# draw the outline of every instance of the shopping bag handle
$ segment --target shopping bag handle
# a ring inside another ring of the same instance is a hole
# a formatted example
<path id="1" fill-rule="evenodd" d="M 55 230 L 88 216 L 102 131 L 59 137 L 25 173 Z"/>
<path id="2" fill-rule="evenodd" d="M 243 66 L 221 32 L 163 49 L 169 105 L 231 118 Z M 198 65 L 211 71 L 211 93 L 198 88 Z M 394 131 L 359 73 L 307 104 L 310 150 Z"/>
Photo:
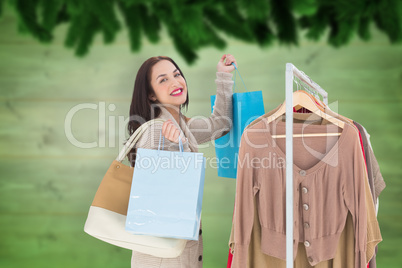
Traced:
<path id="1" fill-rule="evenodd" d="M 122 162 L 123 160 L 131 150 L 148 127 L 153 124 L 158 122 L 162 123 L 166 121 L 162 119 L 153 119 L 144 123 L 139 127 L 137 129 L 131 136 L 120 152 L 117 158 L 115 159 L 119 162 Z"/>
<path id="2" fill-rule="evenodd" d="M 234 81 L 233 79 L 234 83 L 234 86 L 233 91 L 235 91 L 236 87 L 236 73 L 238 73 L 241 80 L 243 84 L 246 91 L 246 92 L 248 91 L 245 85 L 244 81 L 241 76 L 239 71 L 238 70 L 238 69 L 234 62 L 232 62 L 233 67 L 234 65 L 235 70 Z"/>
<path id="3" fill-rule="evenodd" d="M 162 147 L 162 151 L 164 148 L 165 137 L 163 136 L 162 135 L 162 131 L 161 129 L 160 134 L 158 149 L 158 153 L 160 150 L 161 145 L 161 141 L 163 142 Z M 179 148 L 180 152 L 183 152 L 184 151 L 183 147 L 182 138 L 181 140 L 181 136 L 179 133 Z"/>

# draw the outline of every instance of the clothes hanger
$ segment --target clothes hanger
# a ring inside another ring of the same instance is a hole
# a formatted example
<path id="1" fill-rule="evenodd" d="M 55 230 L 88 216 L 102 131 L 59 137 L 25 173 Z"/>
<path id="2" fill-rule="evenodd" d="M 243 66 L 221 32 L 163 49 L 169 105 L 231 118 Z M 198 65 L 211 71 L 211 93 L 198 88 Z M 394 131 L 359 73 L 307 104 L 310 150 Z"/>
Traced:
<path id="1" fill-rule="evenodd" d="M 325 108 L 327 108 L 327 105 L 326 105 L 319 99 L 314 96 L 314 95 L 307 91 L 301 90 L 299 90 L 301 94 L 302 93 L 308 95 L 315 103 L 321 107 L 323 112 L 325 111 Z"/>
<path id="2" fill-rule="evenodd" d="M 298 90 L 293 93 L 293 107 L 297 110 L 301 108 L 305 108 L 309 110 L 313 113 L 328 121 L 337 126 L 343 129 L 345 124 L 344 122 L 325 113 L 323 107 L 319 105 L 319 103 L 316 98 L 306 92 L 302 90 Z M 270 123 L 286 113 L 286 106 L 285 101 L 282 106 L 273 114 L 267 118 L 267 123 Z M 293 137 L 308 137 L 329 136 L 338 136 L 342 133 L 312 133 L 310 134 L 294 134 Z M 287 135 L 272 135 L 273 138 L 285 138 Z"/>
<path id="3" fill-rule="evenodd" d="M 306 91 L 299 90 L 305 94 L 309 95 L 318 105 L 322 107 L 321 111 L 325 112 L 325 109 L 329 109 L 329 107 L 323 102 L 319 99 L 315 98 L 312 94 L 308 92 L 307 88 L 303 85 L 302 85 L 305 90 Z M 264 114 L 245 127 L 248 128 L 259 122 L 263 119 L 269 117 L 267 114 Z M 285 103 L 284 103 L 280 105 L 275 109 L 279 109 L 281 108 L 285 109 Z M 295 81 L 295 82 L 297 85 L 297 89 L 298 91 L 301 86 L 299 82 Z M 297 119 L 298 119 L 298 113 L 296 112 L 293 117 Z"/>

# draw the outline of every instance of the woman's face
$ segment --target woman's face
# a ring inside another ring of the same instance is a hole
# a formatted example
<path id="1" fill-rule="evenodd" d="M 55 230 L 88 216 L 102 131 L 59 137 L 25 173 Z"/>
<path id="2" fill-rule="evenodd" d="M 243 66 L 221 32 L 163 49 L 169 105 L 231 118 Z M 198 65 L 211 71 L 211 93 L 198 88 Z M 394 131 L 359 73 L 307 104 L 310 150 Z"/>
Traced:
<path id="1" fill-rule="evenodd" d="M 164 105 L 172 105 L 178 107 L 186 101 L 187 95 L 187 91 L 186 82 L 179 71 L 174 64 L 167 60 L 162 60 L 157 63 L 152 67 L 151 74 L 151 85 L 153 89 L 155 94 L 149 96 L 151 100 L 156 101 Z"/>

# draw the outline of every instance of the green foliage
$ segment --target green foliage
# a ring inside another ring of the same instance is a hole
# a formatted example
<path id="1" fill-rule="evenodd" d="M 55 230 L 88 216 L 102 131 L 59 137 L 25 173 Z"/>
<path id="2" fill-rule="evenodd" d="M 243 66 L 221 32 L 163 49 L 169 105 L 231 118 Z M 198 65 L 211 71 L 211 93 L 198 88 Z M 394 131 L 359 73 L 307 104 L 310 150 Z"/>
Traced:
<path id="1" fill-rule="evenodd" d="M 213 8 L 206 7 L 204 11 L 204 16 L 205 20 L 209 22 L 214 28 L 218 30 L 223 31 L 228 35 L 236 38 L 241 40 L 250 42 L 253 41 L 254 37 L 251 31 L 242 25 L 246 25 L 246 19 L 242 17 L 236 8 L 230 7 L 225 11 L 223 6 L 218 4 Z M 224 16 L 229 12 L 230 16 Z"/>
<path id="2" fill-rule="evenodd" d="M 2 15 L 4 6 L 4 0 L 0 0 L 0 17 Z"/>
<path id="3" fill-rule="evenodd" d="M 139 51 L 139 50 L 141 46 L 141 18 L 142 6 L 140 5 L 128 5 L 123 3 L 119 3 L 119 7 L 124 17 L 125 22 L 128 28 L 129 34 L 130 43 L 130 47 L 133 52 Z"/>
<path id="4" fill-rule="evenodd" d="M 402 42 L 402 1 L 398 0 L 243 0 L 78 0 L 7 0 L 19 16 L 19 30 L 30 34 L 41 42 L 51 42 L 53 29 L 61 23 L 68 23 L 69 26 L 65 41 L 67 47 L 74 48 L 76 55 L 83 56 L 88 53 L 96 34 L 102 33 L 104 43 L 112 43 L 123 24 L 129 35 L 131 51 L 136 52 L 140 51 L 143 38 L 147 38 L 151 43 L 158 43 L 163 24 L 178 51 L 190 64 L 198 58 L 196 52 L 203 47 L 210 46 L 225 48 L 224 35 L 263 46 L 271 45 L 275 39 L 281 44 L 298 45 L 298 32 L 305 28 L 307 38 L 316 41 L 328 32 L 328 43 L 336 47 L 346 45 L 356 33 L 361 39 L 368 41 L 371 37 L 369 29 L 372 22 L 389 37 L 391 43 Z M 4 0 L 0 0 L 0 16 L 2 12 Z"/>
<path id="5" fill-rule="evenodd" d="M 383 30 L 387 34 L 389 38 L 392 43 L 400 43 L 402 40 L 402 25 L 401 21 L 402 11 L 402 4 L 400 0 L 382 0 L 378 2 L 378 7 L 374 15 L 374 20 L 379 29 Z"/>
<path id="6" fill-rule="evenodd" d="M 58 16 L 59 12 L 62 8 L 63 1 L 61 0 L 40 0 L 40 5 L 42 9 L 41 15 L 42 21 L 41 23 L 46 30 L 50 32 L 51 32 L 56 25 L 58 21 Z"/>
<path id="7" fill-rule="evenodd" d="M 143 28 L 145 34 L 150 42 L 154 43 L 158 42 L 160 38 L 159 36 L 159 32 L 161 28 L 160 22 L 157 17 L 154 13 L 150 12 L 145 5 L 140 5 L 140 13 L 141 21 Z"/>
<path id="8" fill-rule="evenodd" d="M 277 36 L 280 42 L 289 44 L 292 43 L 297 44 L 296 23 L 295 19 L 291 11 L 290 4 L 290 0 L 283 0 L 279 1 L 275 0 L 271 0 L 272 6 L 272 11 L 271 15 L 276 26 L 277 30 Z"/>
<path id="9" fill-rule="evenodd" d="M 326 28 L 329 23 L 329 19 L 328 15 L 330 11 L 331 10 L 327 7 L 320 7 L 317 12 L 313 15 L 300 18 L 299 22 L 300 22 L 300 27 L 308 29 L 306 36 L 308 38 L 315 41 L 318 41 L 325 32 Z"/>
<path id="10" fill-rule="evenodd" d="M 269 16 L 271 9 L 271 5 L 269 1 L 249 0 L 241 0 L 239 1 L 239 5 L 243 11 L 244 9 L 246 14 L 248 19 L 262 21 L 267 19 L 265 18 L 269 17 Z"/>
<path id="11" fill-rule="evenodd" d="M 114 39 L 117 32 L 120 28 L 120 26 L 114 11 L 114 1 L 109 1 L 89 0 L 85 0 L 84 3 L 86 3 L 86 10 L 92 11 L 91 14 L 95 17 L 97 22 L 99 23 L 104 35 L 104 43 L 111 43 Z"/>
<path id="12" fill-rule="evenodd" d="M 51 41 L 52 37 L 51 33 L 42 26 L 38 21 L 38 17 L 36 13 L 37 9 L 39 8 L 39 4 L 44 4 L 37 0 L 26 1 L 20 0 L 9 1 L 13 5 L 19 16 L 19 29 L 24 32 L 28 32 L 32 34 L 32 36 L 42 42 L 46 43 Z"/>
<path id="13" fill-rule="evenodd" d="M 330 29 L 328 41 L 332 46 L 339 47 L 348 44 L 355 32 L 362 40 L 369 41 L 371 36 L 369 29 L 371 22 L 374 21 L 379 29 L 389 36 L 391 43 L 398 43 L 402 41 L 402 14 L 401 1 L 397 0 L 340 0 L 336 1 L 328 0 L 320 0 L 320 7 L 316 13 L 311 15 L 307 15 L 300 18 L 300 27 L 308 29 L 307 33 L 307 37 L 313 40 L 318 40 L 324 34 L 327 27 Z"/>
<path id="14" fill-rule="evenodd" d="M 292 0 L 292 7 L 295 13 L 301 15 L 312 15 L 316 13 L 318 9 L 319 5 L 318 6 L 317 0 Z"/>

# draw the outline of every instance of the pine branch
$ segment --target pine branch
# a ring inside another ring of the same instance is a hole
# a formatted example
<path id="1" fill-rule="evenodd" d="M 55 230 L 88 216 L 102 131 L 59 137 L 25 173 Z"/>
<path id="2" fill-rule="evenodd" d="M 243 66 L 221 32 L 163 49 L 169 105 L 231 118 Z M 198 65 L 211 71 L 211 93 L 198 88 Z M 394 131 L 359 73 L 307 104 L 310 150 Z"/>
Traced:
<path id="1" fill-rule="evenodd" d="M 328 41 L 332 46 L 339 47 L 348 43 L 352 37 L 356 29 L 357 23 L 355 20 L 350 20 L 342 22 L 335 20 L 330 20 L 331 25 L 330 30 L 331 28 Z"/>
<path id="2" fill-rule="evenodd" d="M 261 46 L 267 46 L 271 44 L 274 39 L 274 35 L 269 27 L 266 22 L 263 22 L 250 20 L 249 25 L 250 29 L 254 35 L 255 38 L 257 43 Z"/>
<path id="3" fill-rule="evenodd" d="M 244 41 L 253 42 L 254 38 L 250 31 L 246 26 L 247 26 L 246 20 L 239 14 L 237 10 L 230 10 L 230 16 L 224 16 L 221 10 L 217 8 L 213 9 L 208 7 L 204 9 L 204 17 L 216 28 L 224 32 L 230 36 L 232 36 Z"/>
<path id="4" fill-rule="evenodd" d="M 85 9 L 84 3 L 80 2 L 70 1 L 68 3 L 68 12 L 71 17 L 71 21 L 70 25 L 65 42 L 66 47 L 75 48 L 75 55 L 79 56 L 83 56 L 87 54 L 95 36 L 97 32 L 101 30 L 101 27 L 95 16 L 89 12 L 85 13 L 87 14 L 80 12 Z M 81 15 L 85 14 L 85 16 Z"/>
<path id="5" fill-rule="evenodd" d="M 84 21 L 84 16 L 80 16 L 81 12 L 79 12 L 83 9 L 79 3 L 72 1 L 68 1 L 67 9 L 68 14 L 71 19 L 69 27 L 67 33 L 66 38 L 64 43 L 66 47 L 73 48 L 79 38 L 79 36 L 83 34 L 82 32 Z"/>
<path id="6" fill-rule="evenodd" d="M 304 16 L 308 15 L 306 16 L 315 15 L 318 10 L 319 6 L 317 2 L 319 2 L 316 0 L 293 0 L 292 3 L 292 7 L 295 12 L 300 15 Z"/>
<path id="7" fill-rule="evenodd" d="M 47 43 L 51 41 L 52 37 L 51 33 L 41 26 L 38 22 L 37 16 L 36 12 L 39 4 L 38 0 L 25 1 L 23 0 L 14 0 L 13 3 L 15 8 L 19 15 L 19 29 L 25 29 L 41 42 Z"/>
<path id="8" fill-rule="evenodd" d="M 174 18 L 174 12 L 178 13 L 177 9 L 176 11 L 172 10 L 170 6 L 164 3 L 158 3 L 155 7 L 156 15 L 160 18 L 161 22 L 167 26 L 168 34 L 172 37 L 174 46 L 180 55 L 182 55 L 186 61 L 186 62 L 190 64 L 194 62 L 197 57 L 195 51 L 200 45 L 198 38 L 195 40 L 189 39 L 189 33 L 185 32 L 186 28 L 181 26 L 187 22 L 182 21 L 182 23 L 177 24 L 176 18 Z M 199 34 L 202 35 L 202 33 Z"/>
<path id="9" fill-rule="evenodd" d="M 145 5 L 141 5 L 139 6 L 140 10 L 140 17 L 144 32 L 148 39 L 151 43 L 156 43 L 160 40 L 159 33 L 161 27 L 159 19 L 156 15 L 151 13 Z"/>
<path id="10" fill-rule="evenodd" d="M 132 5 L 135 5 L 148 4 L 146 3 L 151 4 L 155 2 L 157 2 L 160 0 L 121 0 L 125 5 L 126 6 L 128 7 Z"/>
<path id="11" fill-rule="evenodd" d="M 272 11 L 271 15 L 276 25 L 277 31 L 277 35 L 278 39 L 281 43 L 290 44 L 298 44 L 297 38 L 296 27 L 296 23 L 294 18 L 290 11 L 290 0 L 280 0 L 282 1 L 271 0 Z"/>
<path id="12" fill-rule="evenodd" d="M 205 46 L 209 45 L 210 43 L 214 46 L 219 49 L 222 49 L 226 47 L 226 42 L 218 36 L 214 30 L 209 24 L 207 21 L 205 24 L 206 29 L 207 37 L 208 42 L 205 42 Z"/>
<path id="13" fill-rule="evenodd" d="M 328 15 L 331 11 L 328 7 L 324 6 L 317 11 L 317 13 L 311 16 L 304 16 L 300 18 L 299 22 L 301 27 L 308 30 L 306 34 L 306 37 L 311 40 L 318 41 L 324 33 L 329 23 L 329 19 Z"/>
<path id="14" fill-rule="evenodd" d="M 378 2 L 377 12 L 374 16 L 374 20 L 378 28 L 384 31 L 388 36 L 388 37 L 392 43 L 402 43 L 402 26 L 401 13 L 400 15 L 401 9 L 401 5 L 399 0 L 383 0 Z"/>
<path id="15" fill-rule="evenodd" d="M 366 41 L 368 41 L 371 37 L 371 35 L 369 29 L 370 23 L 370 19 L 367 17 L 362 17 L 359 22 L 358 30 L 358 34 L 360 38 Z"/>
<path id="16" fill-rule="evenodd" d="M 69 0 L 68 2 L 67 0 L 68 9 L 71 14 L 80 15 L 78 14 L 85 13 L 85 7 L 82 1 L 76 0 Z"/>
<path id="17" fill-rule="evenodd" d="M 86 9 L 95 16 L 95 18 L 98 22 L 102 28 L 104 36 L 104 43 L 111 43 L 114 39 L 117 33 L 120 29 L 120 25 L 114 12 L 114 7 L 115 1 L 111 0 L 104 0 L 100 1 L 96 0 L 87 0 L 83 1 L 86 5 Z"/>
<path id="18" fill-rule="evenodd" d="M 201 43 L 205 42 L 207 35 L 205 28 L 203 24 L 202 9 L 200 9 L 195 5 L 178 5 L 172 7 L 172 14 L 170 22 L 173 24 L 177 31 L 181 34 L 183 39 L 192 47 L 199 47 Z"/>
<path id="19" fill-rule="evenodd" d="M 93 15 L 89 14 L 88 15 L 83 21 L 84 22 L 82 26 L 83 28 L 83 33 L 86 33 L 81 35 L 76 48 L 75 53 L 78 56 L 83 56 L 87 54 L 92 43 L 96 33 L 101 29 L 100 25 L 98 21 Z"/>
<path id="20" fill-rule="evenodd" d="M 330 32 L 328 42 L 335 47 L 339 47 L 347 44 L 351 39 L 358 28 L 359 19 L 364 11 L 365 6 L 365 0 L 360 0 L 352 2 L 348 0 L 340 0 L 332 4 L 333 10 L 330 14 Z"/>
<path id="21" fill-rule="evenodd" d="M 41 13 L 42 21 L 42 25 L 46 30 L 51 31 L 53 30 L 57 23 L 58 14 L 64 2 L 63 0 L 40 0 L 40 5 L 42 8 Z"/>
<path id="22" fill-rule="evenodd" d="M 271 11 L 271 6 L 269 2 L 269 1 L 248 0 L 240 0 L 239 3 L 240 8 L 244 9 L 246 11 L 247 17 L 248 19 L 258 21 L 263 21 L 267 19 L 268 18 Z"/>
<path id="23" fill-rule="evenodd" d="M 139 51 L 139 50 L 141 46 L 141 23 L 140 19 L 141 13 L 140 6 L 138 5 L 133 5 L 127 6 L 119 1 L 118 5 L 120 9 L 120 10 L 123 14 L 125 21 L 129 31 L 130 47 L 133 52 Z"/>
<path id="24" fill-rule="evenodd" d="M 0 18 L 2 16 L 5 2 L 5 0 L 0 0 Z"/>
<path id="25" fill-rule="evenodd" d="M 364 4 L 363 9 L 361 13 L 361 17 L 359 18 L 357 31 L 358 35 L 362 40 L 367 41 L 371 39 L 370 29 L 370 25 L 376 11 L 376 0 L 365 0 L 363 6 Z"/>
<path id="26" fill-rule="evenodd" d="M 51 34 L 58 24 L 68 21 L 69 25 L 65 41 L 67 47 L 74 48 L 77 55 L 87 54 L 97 32 L 101 31 L 105 43 L 112 43 L 121 27 L 115 13 L 115 6 L 123 14 L 124 22 L 129 32 L 131 51 L 138 52 L 141 48 L 141 41 L 144 37 L 154 44 L 160 40 L 159 35 L 163 24 L 173 41 L 175 47 L 188 63 L 194 62 L 197 56 L 196 52 L 202 47 L 210 46 L 221 48 L 226 46 L 222 33 L 247 42 L 255 43 L 261 46 L 269 46 L 275 38 L 282 44 L 297 45 L 299 28 L 307 30 L 307 38 L 317 41 L 329 29 L 328 43 L 337 47 L 346 45 L 356 32 L 362 40 L 370 40 L 370 25 L 374 21 L 376 26 L 389 37 L 391 43 L 402 42 L 402 1 L 397 0 L 266 0 L 103 0 L 8 0 L 18 14 L 18 30 L 27 32 L 41 42 L 49 42 L 52 38 Z M 0 16 L 3 12 L 4 0 L 0 0 Z M 295 16 L 301 16 L 296 21 Z"/>
<path id="27" fill-rule="evenodd" d="M 70 17 L 67 11 L 67 5 L 65 2 L 61 7 L 59 11 L 58 12 L 56 21 L 56 25 L 58 25 L 64 22 L 66 22 L 70 21 Z"/>
<path id="28" fill-rule="evenodd" d="M 182 39 L 181 35 L 174 32 L 175 33 L 171 33 L 171 34 L 173 41 L 174 46 L 179 54 L 185 59 L 188 64 L 191 64 L 195 62 L 195 61 L 198 57 L 193 48 L 189 47 L 186 43 L 185 40 Z"/>

